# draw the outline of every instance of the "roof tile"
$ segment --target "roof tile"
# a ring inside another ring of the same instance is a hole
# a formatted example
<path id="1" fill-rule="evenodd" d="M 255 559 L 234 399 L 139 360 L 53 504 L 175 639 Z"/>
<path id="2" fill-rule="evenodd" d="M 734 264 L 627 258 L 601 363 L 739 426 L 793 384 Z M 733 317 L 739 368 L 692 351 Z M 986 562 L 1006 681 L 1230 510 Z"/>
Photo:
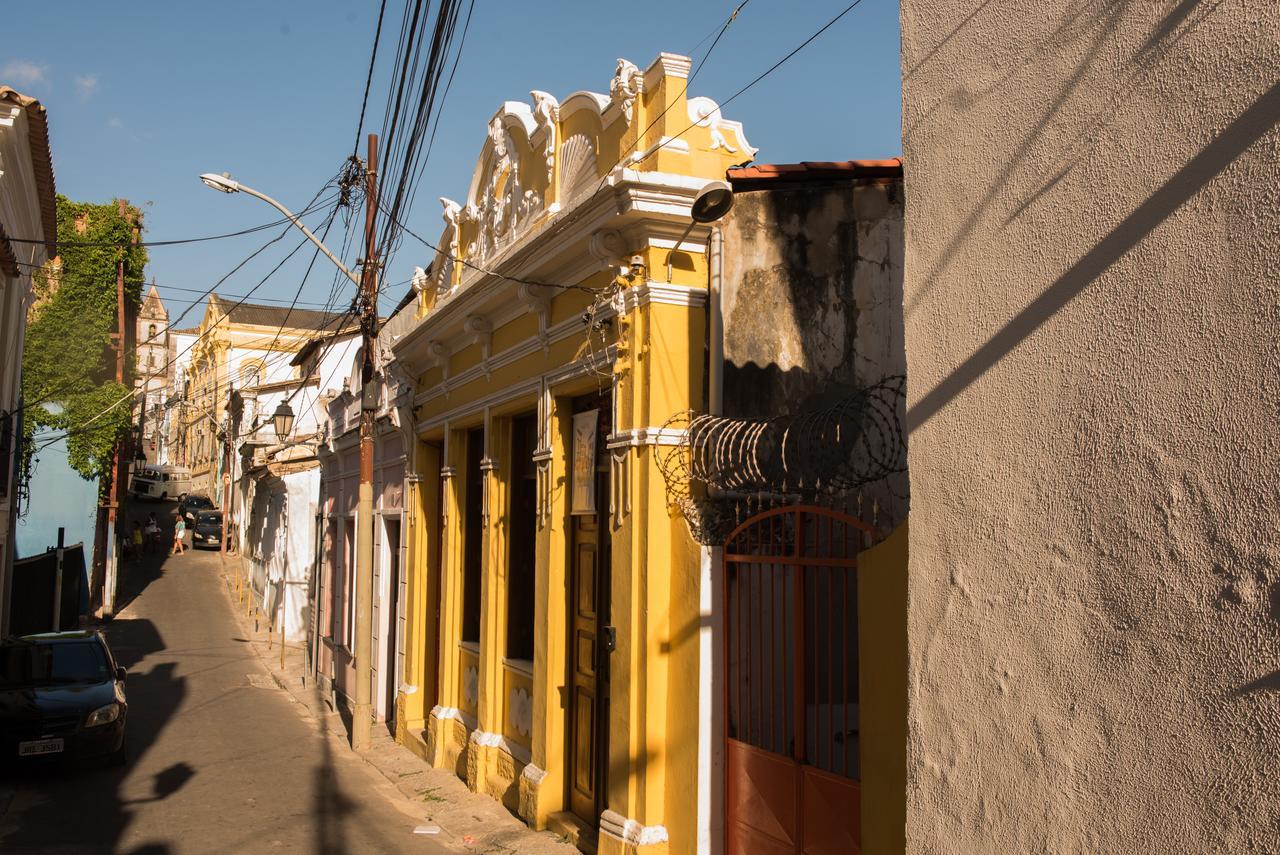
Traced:
<path id="1" fill-rule="evenodd" d="M 761 164 L 729 169 L 726 174 L 735 191 L 760 189 L 780 183 L 793 183 L 824 180 L 848 180 L 874 178 L 901 178 L 903 169 L 903 162 L 901 157 L 879 160 L 854 160 L 838 162 L 804 162 L 789 164 Z"/>

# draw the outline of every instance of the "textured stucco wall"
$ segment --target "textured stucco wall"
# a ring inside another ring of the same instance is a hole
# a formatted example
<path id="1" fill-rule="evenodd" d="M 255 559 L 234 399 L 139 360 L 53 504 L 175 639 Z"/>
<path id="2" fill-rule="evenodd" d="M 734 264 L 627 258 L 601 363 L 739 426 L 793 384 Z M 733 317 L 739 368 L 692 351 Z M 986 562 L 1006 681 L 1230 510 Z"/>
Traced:
<path id="1" fill-rule="evenodd" d="M 905 373 L 902 317 L 903 201 L 900 181 L 836 180 L 783 184 L 774 189 L 737 192 L 733 209 L 722 223 L 725 249 L 722 294 L 724 325 L 724 415 L 736 418 L 761 418 L 818 411 L 885 377 Z M 892 528 L 907 515 L 907 486 L 905 474 L 866 488 L 865 515 L 870 519 L 872 499 L 879 505 L 878 524 Z"/>
<path id="2" fill-rule="evenodd" d="M 1259 0 L 1057 3 L 902 0 L 904 143 L 907 206 L 905 298 L 912 509 L 909 593 L 910 690 L 907 840 L 911 852 L 1280 852 L 1280 419 L 1280 194 L 1279 4 Z"/>

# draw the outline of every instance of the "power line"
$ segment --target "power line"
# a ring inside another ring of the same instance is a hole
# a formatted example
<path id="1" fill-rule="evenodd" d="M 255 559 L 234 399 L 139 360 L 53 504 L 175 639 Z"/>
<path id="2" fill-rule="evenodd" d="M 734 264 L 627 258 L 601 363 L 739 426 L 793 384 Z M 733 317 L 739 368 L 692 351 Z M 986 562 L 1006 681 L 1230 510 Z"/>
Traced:
<path id="1" fill-rule="evenodd" d="M 146 241 L 135 243 L 125 240 L 113 242 L 47 241 L 43 239 L 21 238 L 7 236 L 7 240 L 14 243 L 47 244 L 62 247 L 161 247 L 204 242 L 241 236 L 258 232 L 291 222 L 288 218 L 283 218 L 257 226 L 233 232 L 193 238 Z M 318 202 L 314 199 L 297 217 L 302 217 L 326 207 L 338 197 L 333 196 Z M 36 265 L 24 265 L 31 267 L 40 267 Z"/>
<path id="2" fill-rule="evenodd" d="M 353 149 L 352 158 L 358 158 L 359 145 L 374 71 L 386 5 L 386 0 L 381 0 L 375 33 L 361 107 Z"/>
<path id="3" fill-rule="evenodd" d="M 705 65 L 708 59 L 729 27 L 737 18 L 739 14 L 748 4 L 751 0 L 743 0 L 734 9 L 730 15 L 724 22 L 712 43 L 691 73 L 685 80 L 681 96 L 687 95 L 690 86 Z M 646 134 L 665 116 L 678 100 L 673 98 L 666 107 L 637 134 L 636 139 L 638 145 L 644 139 Z M 600 183 L 596 188 L 597 192 L 607 181 L 609 174 L 628 157 L 629 153 L 621 156 L 605 171 Z"/>
<path id="4" fill-rule="evenodd" d="M 415 3 L 409 22 L 402 32 L 399 73 L 393 85 L 394 97 L 388 99 L 388 114 L 384 119 L 384 144 L 386 153 L 382 175 L 382 186 L 395 188 L 391 195 L 390 212 L 381 225 L 377 241 L 382 259 L 390 260 L 399 239 L 399 214 L 414 196 L 416 186 L 426 162 L 422 142 L 436 116 L 438 102 L 442 104 L 441 82 L 451 54 L 461 8 L 461 0 L 441 0 L 436 9 L 434 19 L 423 13 L 422 2 Z M 405 95 L 413 89 L 420 90 L 415 104 L 411 109 Z M 467 28 L 474 8 L 473 1 L 468 7 Z M 461 52 L 461 44 L 454 59 L 454 71 Z M 431 30 L 429 40 L 424 39 L 428 26 Z"/>
<path id="5" fill-rule="evenodd" d="M 65 430 L 61 436 L 66 437 L 78 432 L 113 410 L 125 401 L 135 397 L 139 390 L 132 389 L 116 401 L 83 423 Z M 300 249 L 310 241 L 304 237 L 295 248 L 288 253 L 249 293 L 251 295 L 269 279 Z M 207 335 L 215 329 L 216 325 L 198 336 L 181 353 L 176 355 L 163 366 L 164 372 L 180 358 L 191 350 Z M 223 277 L 223 281 L 246 264 L 253 257 L 288 233 L 287 229 L 281 235 L 269 242 L 243 261 L 230 273 Z M 242 304 L 245 300 L 240 300 L 231 306 L 232 310 Z M 45 446 L 38 446 L 32 453 L 37 453 Z"/>
<path id="6" fill-rule="evenodd" d="M 551 283 L 517 277 L 504 274 L 492 269 L 482 267 L 462 258 L 441 249 L 412 230 L 405 224 L 397 222 L 398 227 L 428 248 L 449 258 L 462 265 L 487 275 L 494 276 L 508 281 L 535 286 L 549 287 L 562 290 L 577 290 L 594 296 L 600 293 L 605 289 L 598 289 L 578 284 Z M 390 213 L 383 209 L 384 213 L 390 217 Z"/>
<path id="7" fill-rule="evenodd" d="M 722 109 L 759 83 L 810 44 L 855 8 L 861 4 L 864 0 L 855 0 L 800 44 L 755 78 L 718 105 Z M 704 120 L 699 120 L 689 124 L 678 133 L 664 141 L 654 148 L 650 155 L 686 133 L 694 127 L 698 126 Z"/>
<path id="8" fill-rule="evenodd" d="M 474 8 L 474 0 L 471 0 L 460 38 L 458 49 L 454 56 L 452 67 L 441 98 L 440 109 L 435 112 L 434 120 L 431 124 L 431 131 L 426 150 L 421 162 L 418 166 L 411 183 L 405 208 L 410 210 L 415 199 L 418 185 L 428 163 L 434 146 L 434 142 L 448 97 L 465 45 Z M 384 253 L 384 261 L 388 260 L 388 255 Z M 387 247 L 387 253 L 391 252 L 391 247 Z"/>

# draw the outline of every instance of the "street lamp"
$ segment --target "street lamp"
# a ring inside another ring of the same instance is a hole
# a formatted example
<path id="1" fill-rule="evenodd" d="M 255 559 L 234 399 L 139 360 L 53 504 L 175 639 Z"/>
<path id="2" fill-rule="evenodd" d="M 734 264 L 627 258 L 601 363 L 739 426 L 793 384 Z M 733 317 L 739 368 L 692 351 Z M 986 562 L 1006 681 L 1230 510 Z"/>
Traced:
<path id="1" fill-rule="evenodd" d="M 357 527 L 355 649 L 355 701 L 352 720 L 351 744 L 354 749 L 363 750 L 368 747 L 373 716 L 372 696 L 373 578 L 374 557 L 373 514 L 373 466 L 375 455 L 375 411 L 362 409 L 360 421 L 360 469 L 356 519 Z M 297 217 L 273 199 L 234 180 L 229 175 L 203 174 L 200 180 L 211 188 L 223 193 L 243 192 L 270 204 L 283 214 L 359 288 L 362 349 L 361 384 L 371 385 L 374 377 L 374 351 L 378 329 L 377 308 L 378 290 L 377 269 L 376 213 L 378 206 L 377 159 L 377 135 L 368 137 L 368 157 L 363 171 L 365 180 L 365 255 L 362 265 L 363 278 L 357 277 L 304 226 Z M 285 435 L 292 428 L 293 414 L 287 405 L 282 405 L 274 415 L 277 433 Z"/>
<path id="2" fill-rule="evenodd" d="M 717 221 L 727 214 L 732 207 L 734 199 L 732 188 L 726 181 L 715 180 L 708 183 L 699 191 L 692 202 L 690 211 L 691 223 L 668 253 L 666 261 L 667 271 L 667 282 L 671 283 L 673 263 L 673 256 L 695 225 Z"/>
<path id="3" fill-rule="evenodd" d="M 266 202 L 276 208 L 294 225 L 298 228 L 357 286 L 361 286 L 361 279 L 346 267 L 295 215 L 276 200 L 233 179 L 227 174 L 204 173 L 199 177 L 206 186 L 223 193 L 242 192 Z"/>
<path id="4" fill-rule="evenodd" d="M 293 412 L 287 401 L 282 401 L 273 414 L 273 418 L 275 430 L 278 437 L 281 441 L 285 440 L 291 432 L 295 417 Z"/>
<path id="5" fill-rule="evenodd" d="M 230 178 L 229 174 L 218 175 L 211 173 L 201 175 L 202 182 L 211 188 L 226 193 L 230 193 L 237 192 L 240 188 L 238 183 Z"/>

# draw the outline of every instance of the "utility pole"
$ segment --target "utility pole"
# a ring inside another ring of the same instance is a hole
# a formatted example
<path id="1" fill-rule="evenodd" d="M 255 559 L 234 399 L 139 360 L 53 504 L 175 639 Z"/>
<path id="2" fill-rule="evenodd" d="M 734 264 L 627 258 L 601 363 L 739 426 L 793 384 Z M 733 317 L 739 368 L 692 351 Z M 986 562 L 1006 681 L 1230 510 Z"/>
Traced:
<path id="1" fill-rule="evenodd" d="M 223 485 L 222 524 L 220 550 L 224 559 L 228 552 L 228 534 L 233 501 L 232 486 L 234 478 L 234 444 L 239 435 L 239 428 L 242 409 L 242 400 L 232 384 L 228 384 L 227 403 L 225 411 Z"/>
<path id="2" fill-rule="evenodd" d="M 232 464 L 232 437 L 231 414 L 230 405 L 228 405 L 227 416 L 223 433 L 224 452 L 223 475 L 223 498 L 222 502 L 220 551 L 224 560 L 228 551 L 227 538 L 230 510 L 232 478 L 231 470 Z"/>
<path id="3" fill-rule="evenodd" d="M 377 186 L 377 135 L 369 134 L 368 141 L 366 204 L 366 246 L 361 275 L 360 299 L 363 354 L 361 372 L 360 463 L 357 515 L 356 606 L 355 644 L 356 680 L 352 732 L 352 749 L 362 750 L 368 747 L 372 722 L 372 648 L 373 546 L 373 500 L 374 438 L 377 397 L 373 387 L 375 350 L 377 333 L 377 274 L 378 270 L 376 234 Z"/>
<path id="4" fill-rule="evenodd" d="M 108 493 L 106 561 L 103 600 L 103 615 L 108 618 L 113 616 L 119 574 L 119 550 L 116 532 L 118 517 L 124 494 L 124 440 L 118 440 L 115 447 L 112 482 Z M 125 376 L 125 353 L 127 341 L 124 284 L 124 251 L 122 247 L 117 264 L 117 312 L 118 332 L 116 336 L 116 383 L 123 386 Z M 126 215 L 126 202 L 118 199 L 118 212 L 122 217 Z"/>

